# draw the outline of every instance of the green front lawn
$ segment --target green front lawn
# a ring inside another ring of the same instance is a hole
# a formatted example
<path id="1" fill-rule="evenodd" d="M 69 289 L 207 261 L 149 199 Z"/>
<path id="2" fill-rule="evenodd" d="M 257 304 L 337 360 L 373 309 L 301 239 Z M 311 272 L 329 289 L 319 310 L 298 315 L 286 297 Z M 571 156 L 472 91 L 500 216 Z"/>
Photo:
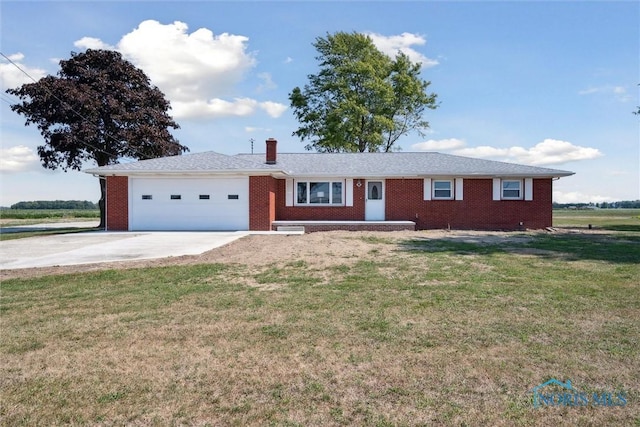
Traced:
<path id="1" fill-rule="evenodd" d="M 604 234 L 514 234 L 502 241 L 415 238 L 398 241 L 392 233 L 366 237 L 356 232 L 342 239 L 347 245 L 352 238 L 369 246 L 359 255 L 325 261 L 308 255 L 301 259 L 256 268 L 241 264 L 218 264 L 107 271 L 4 281 L 1 288 L 0 381 L 0 416 L 4 425 L 379 425 L 640 425 L 640 232 Z M 584 393 L 623 392 L 627 399 L 626 406 L 533 407 L 532 388 L 552 378 L 571 381 L 574 387 Z"/>

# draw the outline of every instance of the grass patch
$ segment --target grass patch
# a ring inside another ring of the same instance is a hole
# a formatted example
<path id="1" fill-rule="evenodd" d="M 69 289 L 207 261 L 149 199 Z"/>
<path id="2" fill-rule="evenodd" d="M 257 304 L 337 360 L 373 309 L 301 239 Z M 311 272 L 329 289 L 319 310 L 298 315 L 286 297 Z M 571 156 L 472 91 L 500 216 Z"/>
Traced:
<path id="1" fill-rule="evenodd" d="M 439 239 L 416 239 L 398 244 L 389 238 L 368 238 L 373 250 L 394 245 L 390 254 L 365 250 L 356 262 L 328 266 L 311 257 L 261 268 L 220 264 L 105 271 L 3 281 L 1 294 L 0 387 L 3 423 L 10 425 L 100 424 L 105 425 L 531 425 L 555 424 L 628 425 L 638 424 L 640 343 L 640 233 L 613 232 L 606 234 L 539 234 L 487 241 Z M 629 403 L 623 407 L 533 408 L 531 389 L 549 379 L 570 380 L 578 390 L 625 391 Z"/>
<path id="2" fill-rule="evenodd" d="M 42 236 L 53 235 L 65 234 L 82 233 L 90 231 L 100 231 L 95 227 L 70 227 L 68 228 L 58 228 L 46 230 L 40 230 L 26 231 L 6 233 L 0 232 L 0 241 L 3 241 L 19 239 Z"/>
<path id="3" fill-rule="evenodd" d="M 82 209 L 0 209 L 0 219 L 36 219 L 40 220 L 47 219 L 54 220 L 80 218 L 90 218 L 95 219 L 100 218 L 100 210 Z"/>
<path id="4" fill-rule="evenodd" d="M 584 210 L 555 209 L 553 212 L 553 224 L 557 227 L 570 227 L 587 228 L 590 224 L 592 228 L 615 231 L 640 232 L 640 209 L 606 209 Z"/>

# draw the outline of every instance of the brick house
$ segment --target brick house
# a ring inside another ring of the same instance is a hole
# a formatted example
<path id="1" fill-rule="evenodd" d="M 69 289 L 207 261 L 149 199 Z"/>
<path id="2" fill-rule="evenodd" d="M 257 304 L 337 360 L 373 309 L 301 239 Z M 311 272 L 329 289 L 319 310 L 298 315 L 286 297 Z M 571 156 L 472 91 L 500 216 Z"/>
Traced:
<path id="1" fill-rule="evenodd" d="M 494 230 L 537 229 L 552 226 L 552 181 L 574 172 L 426 152 L 362 153 L 277 153 L 277 141 L 269 138 L 266 142 L 266 154 L 239 154 L 231 156 L 210 152 L 160 158 L 94 168 L 85 172 L 106 178 L 106 220 L 108 230 L 272 230 L 287 226 L 303 227 L 308 231 L 339 229 L 359 229 L 380 230 L 449 228 Z"/>

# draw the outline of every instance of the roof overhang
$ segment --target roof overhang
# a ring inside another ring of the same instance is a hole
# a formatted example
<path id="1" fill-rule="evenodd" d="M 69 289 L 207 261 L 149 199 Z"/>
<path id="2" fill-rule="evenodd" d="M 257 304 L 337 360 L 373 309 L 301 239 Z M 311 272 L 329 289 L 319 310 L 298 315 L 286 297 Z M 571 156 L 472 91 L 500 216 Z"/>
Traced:
<path id="1" fill-rule="evenodd" d="M 448 178 L 486 179 L 501 178 L 527 178 L 550 179 L 570 176 L 575 174 L 574 172 L 558 171 L 554 173 L 538 174 L 509 173 L 503 174 L 480 174 L 458 173 L 442 173 L 398 174 L 373 174 L 369 173 L 355 174 L 328 174 L 311 172 L 307 173 L 296 173 L 291 171 L 258 169 L 254 170 L 236 170 L 232 169 L 226 170 L 138 170 L 116 169 L 106 170 L 98 168 L 84 170 L 83 172 L 97 176 L 119 176 L 142 177 L 158 176 L 175 177 L 204 177 L 227 176 L 231 175 L 240 176 L 271 176 L 275 178 L 310 178 L 363 179 L 420 179 L 437 177 Z"/>
<path id="2" fill-rule="evenodd" d="M 123 170 L 109 170 L 89 169 L 82 172 L 96 176 L 127 176 L 134 177 L 163 176 L 179 177 L 180 176 L 196 176 L 200 177 L 213 176 L 227 176 L 231 175 L 242 176 L 282 176 L 286 175 L 282 171 L 266 170 L 201 170 L 147 170 L 143 171 Z"/>

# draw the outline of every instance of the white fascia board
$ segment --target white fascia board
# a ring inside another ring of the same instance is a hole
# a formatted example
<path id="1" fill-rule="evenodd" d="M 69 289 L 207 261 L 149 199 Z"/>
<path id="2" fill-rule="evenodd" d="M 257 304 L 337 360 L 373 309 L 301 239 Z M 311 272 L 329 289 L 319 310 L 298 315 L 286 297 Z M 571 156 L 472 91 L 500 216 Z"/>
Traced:
<path id="1" fill-rule="evenodd" d="M 261 170 L 250 171 L 246 170 L 209 170 L 195 171 L 191 170 L 157 171 L 137 171 L 125 170 L 97 171 L 87 170 L 84 173 L 103 176 L 128 176 L 132 177 L 163 176 L 167 177 L 174 176 L 198 176 L 202 177 L 211 176 L 226 176 L 230 175 L 243 176 L 277 176 L 279 171 Z"/>
<path id="2" fill-rule="evenodd" d="M 380 180 L 389 179 L 413 179 L 422 178 L 422 175 L 383 175 L 351 174 L 297 174 L 289 172 L 286 175 L 291 178 L 298 179 L 311 179 L 309 178 L 318 179 L 363 179 L 372 180 L 376 179 Z"/>

